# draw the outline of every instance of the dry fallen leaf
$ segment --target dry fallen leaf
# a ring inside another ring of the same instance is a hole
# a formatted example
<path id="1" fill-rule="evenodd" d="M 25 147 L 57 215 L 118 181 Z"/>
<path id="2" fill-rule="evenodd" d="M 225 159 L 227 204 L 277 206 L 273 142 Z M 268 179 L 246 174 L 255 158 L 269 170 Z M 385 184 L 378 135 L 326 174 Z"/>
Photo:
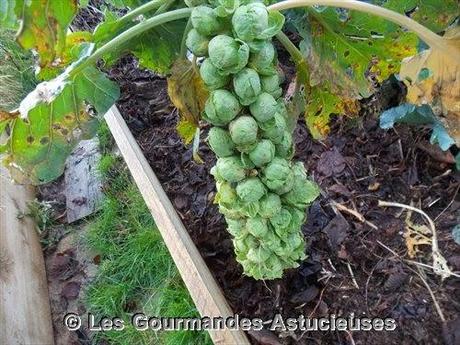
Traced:
<path id="1" fill-rule="evenodd" d="M 432 245 L 431 232 L 429 228 L 425 225 L 418 225 L 413 223 L 409 220 L 406 220 L 406 225 L 404 235 L 405 240 L 409 258 L 415 258 L 419 250 L 418 246 L 425 245 Z"/>
<path id="2" fill-rule="evenodd" d="M 444 123 L 448 132 L 456 142 L 457 146 L 460 146 L 460 25 L 447 30 L 440 45 L 445 47 L 443 48 L 433 47 L 414 56 L 403 60 L 401 67 L 400 76 L 405 81 L 408 86 L 408 91 L 407 98 L 409 102 L 420 105 L 425 104 L 430 104 L 434 112 Z"/>

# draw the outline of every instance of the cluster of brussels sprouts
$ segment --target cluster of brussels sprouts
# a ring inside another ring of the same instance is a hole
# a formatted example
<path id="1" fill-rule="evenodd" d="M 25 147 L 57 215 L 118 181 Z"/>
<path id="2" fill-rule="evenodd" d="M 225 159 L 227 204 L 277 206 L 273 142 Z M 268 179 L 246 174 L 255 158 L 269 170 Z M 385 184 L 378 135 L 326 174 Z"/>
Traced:
<path id="1" fill-rule="evenodd" d="M 298 262 L 304 258 L 304 241 L 301 231 L 307 207 L 318 195 L 318 189 L 315 183 L 309 180 L 301 162 L 292 162 L 294 151 L 292 132 L 287 128 L 288 113 L 281 95 L 280 80 L 276 66 L 276 52 L 271 40 L 281 29 L 285 19 L 279 12 L 269 11 L 262 2 L 241 2 L 237 0 L 212 0 L 207 6 L 201 1 L 187 1 L 193 8 L 191 18 L 192 28 L 188 34 L 186 42 L 188 48 L 194 55 L 205 58 L 200 67 L 200 75 L 210 92 L 203 116 L 213 127 L 209 130 L 208 144 L 219 159 L 211 171 L 216 181 L 217 191 L 215 200 L 225 218 L 234 243 L 237 261 L 243 266 L 245 274 L 256 279 L 273 279 L 281 277 L 285 269 L 299 266 Z"/>

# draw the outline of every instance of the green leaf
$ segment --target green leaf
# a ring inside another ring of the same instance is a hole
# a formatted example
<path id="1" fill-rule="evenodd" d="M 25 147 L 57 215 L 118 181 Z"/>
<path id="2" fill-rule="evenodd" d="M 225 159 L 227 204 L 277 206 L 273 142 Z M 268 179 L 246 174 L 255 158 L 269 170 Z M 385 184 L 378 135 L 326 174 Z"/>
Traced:
<path id="1" fill-rule="evenodd" d="M 440 32 L 446 29 L 460 14 L 459 10 L 460 8 L 457 0 L 444 0 L 441 2 L 438 0 L 378 0 L 372 2 L 376 4 L 401 13 L 405 13 L 419 23 L 431 30 L 436 32 Z"/>
<path id="2" fill-rule="evenodd" d="M 65 49 L 67 32 L 70 24 L 76 13 L 78 5 L 76 0 L 60 1 L 62 0 L 32 0 L 34 1 L 16 0 L 16 15 L 18 20 L 21 20 L 21 28 L 17 36 L 17 40 L 24 49 L 35 49 L 39 55 L 39 64 L 40 68 L 39 77 L 42 79 L 46 79 L 55 75 L 53 66 L 56 62 L 56 59 L 61 56 Z M 9 1 L 10 5 L 15 1 Z"/>
<path id="3" fill-rule="evenodd" d="M 380 117 L 380 128 L 385 129 L 393 128 L 396 123 L 403 123 L 417 125 L 431 124 L 436 122 L 436 119 L 430 108 L 427 106 L 423 106 L 418 108 L 412 104 L 405 103 L 396 107 L 394 107 L 383 112 Z"/>
<path id="4" fill-rule="evenodd" d="M 455 142 L 453 138 L 449 135 L 445 127 L 439 122 L 438 122 L 433 125 L 432 130 L 432 134 L 430 138 L 430 142 L 431 144 L 435 144 L 437 143 L 443 151 L 447 151 L 451 146 L 455 144 Z"/>
<path id="5" fill-rule="evenodd" d="M 431 144 L 439 144 L 442 150 L 446 151 L 456 142 L 449 136 L 443 124 L 436 118 L 429 105 L 415 106 L 416 105 L 406 103 L 388 110 L 382 113 L 380 119 L 380 127 L 384 129 L 392 128 L 397 123 L 403 123 L 415 125 L 430 125 L 432 132 L 430 140 Z"/>
<path id="6" fill-rule="evenodd" d="M 179 56 L 181 45 L 181 39 L 186 25 L 186 19 L 170 22 L 156 27 L 150 30 L 146 31 L 127 42 L 114 52 L 109 53 L 104 56 L 104 61 L 109 65 L 113 64 L 122 55 L 131 53 L 138 59 L 141 67 L 146 68 L 161 74 L 165 74 L 169 72 L 173 63 Z M 134 22 L 123 23 L 113 14 L 108 12 L 103 23 L 96 28 L 93 39 L 98 47 L 105 43 L 111 39 L 135 24 Z"/>
<path id="7" fill-rule="evenodd" d="M 19 181 L 40 184 L 49 182 L 61 175 L 64 169 L 65 160 L 79 140 L 90 138 L 95 135 L 99 121 L 88 109 L 88 104 L 92 105 L 99 115 L 104 114 L 119 96 L 119 90 L 116 84 L 111 81 L 101 72 L 94 67 L 88 67 L 72 77 L 67 76 L 70 69 L 63 75 L 48 82 L 43 82 L 22 101 L 19 110 L 22 116 L 11 122 L 11 135 L 8 139 L 7 155 L 5 161 L 10 170 L 13 177 Z"/>
<path id="8" fill-rule="evenodd" d="M 13 29 L 17 29 L 18 25 L 16 14 L 15 7 L 16 4 L 14 0 L 0 0 L 0 25 L 3 27 Z M 23 1 L 18 1 L 19 4 Z"/>

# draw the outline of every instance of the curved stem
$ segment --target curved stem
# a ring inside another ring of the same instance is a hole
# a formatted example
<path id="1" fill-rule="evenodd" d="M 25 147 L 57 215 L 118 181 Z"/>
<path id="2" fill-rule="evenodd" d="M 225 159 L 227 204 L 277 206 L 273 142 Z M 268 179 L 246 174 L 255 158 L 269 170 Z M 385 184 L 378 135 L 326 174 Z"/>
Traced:
<path id="1" fill-rule="evenodd" d="M 285 10 L 293 8 L 319 5 L 328 6 L 351 9 L 371 14 L 382 17 L 404 27 L 409 30 L 415 33 L 426 43 L 430 46 L 441 49 L 446 49 L 448 45 L 444 42 L 443 38 L 412 19 L 403 15 L 385 8 L 367 3 L 354 0 L 286 0 L 272 5 L 268 7 L 271 10 Z"/>
<path id="2" fill-rule="evenodd" d="M 191 8 L 184 8 L 180 9 L 157 15 L 142 22 L 130 28 L 114 38 L 99 48 L 91 55 L 79 65 L 69 72 L 70 78 L 91 64 L 95 64 L 104 54 L 117 48 L 124 43 L 145 31 L 157 26 L 171 21 L 189 17 L 191 12 Z"/>
<path id="3" fill-rule="evenodd" d="M 288 52 L 291 56 L 294 61 L 295 65 L 301 62 L 304 58 L 302 54 L 299 49 L 295 46 L 285 33 L 281 31 L 281 32 L 276 35 L 276 37 L 278 40 Z"/>
<path id="4" fill-rule="evenodd" d="M 122 17 L 120 19 L 121 22 L 125 22 L 135 18 L 140 15 L 151 10 L 159 8 L 160 6 L 164 4 L 165 0 L 152 0 L 145 4 L 139 7 L 138 7 L 131 11 L 126 14 Z"/>

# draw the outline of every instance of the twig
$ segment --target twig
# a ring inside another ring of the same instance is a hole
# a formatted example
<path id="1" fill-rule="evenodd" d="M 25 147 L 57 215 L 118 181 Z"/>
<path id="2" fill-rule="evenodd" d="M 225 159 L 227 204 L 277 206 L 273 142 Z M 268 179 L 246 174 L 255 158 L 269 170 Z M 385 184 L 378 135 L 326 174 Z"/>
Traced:
<path id="1" fill-rule="evenodd" d="M 361 289 L 360 288 L 356 280 L 350 264 L 351 263 L 347 262 L 347 266 L 350 274 L 352 278 L 353 283 L 357 289 Z"/>
<path id="2" fill-rule="evenodd" d="M 416 272 L 419 277 L 422 281 L 428 290 L 431 296 L 436 309 L 441 320 L 444 324 L 446 321 L 446 320 L 442 311 L 432 290 L 426 280 L 423 278 L 422 273 L 420 267 L 417 266 L 418 273 Z"/>
<path id="3" fill-rule="evenodd" d="M 448 208 L 452 205 L 455 200 L 458 193 L 460 189 L 460 184 L 459 184 L 454 194 L 452 199 L 448 205 L 435 217 L 434 221 L 436 221 Z"/>
<path id="4" fill-rule="evenodd" d="M 417 271 L 409 267 L 409 269 L 417 275 L 422 281 L 425 286 L 429 292 L 439 316 L 442 322 L 445 324 L 446 320 L 438 302 L 432 290 L 423 276 L 421 270 L 419 266 L 417 266 Z M 381 242 L 377 240 L 377 243 L 386 249 L 395 256 L 402 262 L 407 261 L 405 262 L 409 261 L 402 258 L 402 257 L 393 250 Z"/>
<path id="5" fill-rule="evenodd" d="M 397 207 L 413 211 L 418 213 L 422 215 L 427 221 L 431 230 L 432 234 L 431 242 L 432 242 L 433 269 L 435 273 L 440 275 L 442 279 L 447 278 L 455 274 L 451 271 L 447 264 L 447 260 L 444 258 L 439 249 L 436 230 L 435 225 L 433 221 L 425 212 L 418 208 L 411 206 L 399 203 L 389 202 L 378 200 L 378 206 L 383 207 Z"/>
<path id="6" fill-rule="evenodd" d="M 419 262 L 413 260 L 407 259 L 400 259 L 404 261 L 404 262 L 412 264 L 423 267 L 429 268 L 433 270 L 434 272 L 435 268 L 433 266 Z M 400 257 L 400 255 L 395 252 L 390 248 L 381 242 L 382 241 L 377 240 L 376 242 L 381 246 L 390 252 L 394 255 Z M 450 275 L 455 277 L 460 278 L 460 275 L 456 273 L 449 270 L 447 271 L 441 271 L 443 272 Z"/>
<path id="7" fill-rule="evenodd" d="M 339 210 L 343 211 L 353 216 L 359 220 L 359 221 L 364 223 L 368 225 L 374 229 L 374 230 L 378 230 L 378 227 L 374 224 L 371 222 L 366 220 L 364 216 L 357 211 L 352 209 L 350 209 L 343 205 L 333 201 L 331 204 L 331 205 Z"/>

